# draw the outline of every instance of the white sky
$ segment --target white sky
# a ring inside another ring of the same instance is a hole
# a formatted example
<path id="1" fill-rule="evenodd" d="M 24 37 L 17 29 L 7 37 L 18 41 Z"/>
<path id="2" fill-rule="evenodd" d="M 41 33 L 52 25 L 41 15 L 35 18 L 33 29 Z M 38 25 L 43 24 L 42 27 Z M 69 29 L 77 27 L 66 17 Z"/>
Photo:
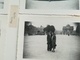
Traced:
<path id="1" fill-rule="evenodd" d="M 34 21 L 32 24 L 35 26 L 40 27 L 42 25 L 44 27 L 46 27 L 48 25 L 54 25 L 57 30 L 62 30 L 62 27 L 67 25 L 68 24 L 72 25 L 70 26 L 75 26 L 73 23 L 69 22 L 69 23 L 65 21 L 61 22 L 63 21 L 56 21 L 58 20 L 52 21 L 46 21 L 42 20 L 44 21 L 40 20 L 42 21 Z"/>
<path id="2" fill-rule="evenodd" d="M 31 24 L 37 27 L 40 27 L 42 25 L 44 27 L 46 27 L 48 25 L 54 25 L 57 31 L 58 30 L 62 30 L 62 27 L 68 25 L 66 24 L 70 24 L 72 27 L 73 25 L 75 29 L 76 26 L 72 23 L 74 23 L 74 19 L 72 22 L 72 19 L 69 19 L 65 18 L 67 19 L 63 18 L 54 18 L 50 19 L 52 18 L 48 19 L 50 18 L 42 19 L 41 17 L 41 19 L 30 21 L 33 23 Z"/>

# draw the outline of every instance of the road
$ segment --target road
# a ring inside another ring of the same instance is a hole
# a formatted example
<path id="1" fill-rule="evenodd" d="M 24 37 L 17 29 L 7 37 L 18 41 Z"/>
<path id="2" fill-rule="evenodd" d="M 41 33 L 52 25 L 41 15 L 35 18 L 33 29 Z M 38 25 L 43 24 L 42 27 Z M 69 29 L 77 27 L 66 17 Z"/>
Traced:
<path id="1" fill-rule="evenodd" d="M 23 54 L 24 58 L 29 59 L 39 59 L 43 60 L 41 59 L 45 60 L 43 59 L 50 60 L 80 60 L 80 37 L 78 36 L 74 36 L 60 35 L 56 35 L 57 39 L 56 44 L 57 42 L 57 46 L 55 52 L 47 51 L 47 46 L 46 35 L 36 35 L 34 36 L 25 36 L 24 39 L 25 37 L 24 44 L 24 50 Z"/>

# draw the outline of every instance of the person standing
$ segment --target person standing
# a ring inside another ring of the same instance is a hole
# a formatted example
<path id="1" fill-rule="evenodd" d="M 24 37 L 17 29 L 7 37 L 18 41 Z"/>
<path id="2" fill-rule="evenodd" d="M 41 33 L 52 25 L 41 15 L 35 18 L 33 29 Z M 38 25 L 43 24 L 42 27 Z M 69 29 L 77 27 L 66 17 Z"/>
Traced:
<path id="1" fill-rule="evenodd" d="M 52 52 L 55 52 L 56 46 L 56 36 L 54 32 L 52 32 L 51 40 L 52 42 Z"/>
<path id="2" fill-rule="evenodd" d="M 51 32 L 48 32 L 47 35 L 47 50 L 50 51 L 51 51 L 52 47 L 51 35 Z"/>

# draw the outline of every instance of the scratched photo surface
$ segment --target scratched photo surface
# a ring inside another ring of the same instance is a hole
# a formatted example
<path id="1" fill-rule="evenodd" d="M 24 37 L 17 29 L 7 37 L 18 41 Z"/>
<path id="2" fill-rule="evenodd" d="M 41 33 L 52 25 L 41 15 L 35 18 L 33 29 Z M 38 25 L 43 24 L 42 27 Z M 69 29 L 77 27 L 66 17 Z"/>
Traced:
<path id="1" fill-rule="evenodd" d="M 17 26 L 18 14 L 18 6 L 12 5 L 10 11 L 10 22 L 9 26 L 12 27 L 16 27 Z"/>
<path id="2" fill-rule="evenodd" d="M 26 59 L 39 59 L 43 60 L 41 59 L 45 60 L 43 59 L 48 60 L 80 60 L 80 21 L 77 21 L 77 19 L 74 20 L 73 18 L 73 20 L 68 18 L 58 18 L 54 17 L 56 18 L 46 18 L 42 19 L 42 18 L 36 20 L 26 21 L 25 20 L 24 27 L 24 39 L 23 54 L 23 58 Z M 55 29 L 56 41 L 56 45 L 57 45 L 55 49 L 55 52 L 52 51 L 53 49 L 50 51 L 47 50 L 47 32 L 49 31 L 53 31 L 53 27 L 52 29 L 53 25 Z"/>
<path id="3" fill-rule="evenodd" d="M 46 9 L 53 10 L 51 9 L 56 10 L 79 10 L 79 0 L 25 0 L 25 9 Z"/>
<path id="4" fill-rule="evenodd" d="M 0 9 L 3 9 L 4 7 L 4 0 L 0 0 Z"/>

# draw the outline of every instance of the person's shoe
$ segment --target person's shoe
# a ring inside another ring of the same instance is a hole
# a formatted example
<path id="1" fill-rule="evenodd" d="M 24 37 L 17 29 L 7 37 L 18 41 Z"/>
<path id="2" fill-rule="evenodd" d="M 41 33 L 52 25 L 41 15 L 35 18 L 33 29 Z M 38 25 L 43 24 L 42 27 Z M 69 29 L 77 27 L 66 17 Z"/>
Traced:
<path id="1" fill-rule="evenodd" d="M 55 50 L 52 50 L 52 52 L 55 52 Z"/>

